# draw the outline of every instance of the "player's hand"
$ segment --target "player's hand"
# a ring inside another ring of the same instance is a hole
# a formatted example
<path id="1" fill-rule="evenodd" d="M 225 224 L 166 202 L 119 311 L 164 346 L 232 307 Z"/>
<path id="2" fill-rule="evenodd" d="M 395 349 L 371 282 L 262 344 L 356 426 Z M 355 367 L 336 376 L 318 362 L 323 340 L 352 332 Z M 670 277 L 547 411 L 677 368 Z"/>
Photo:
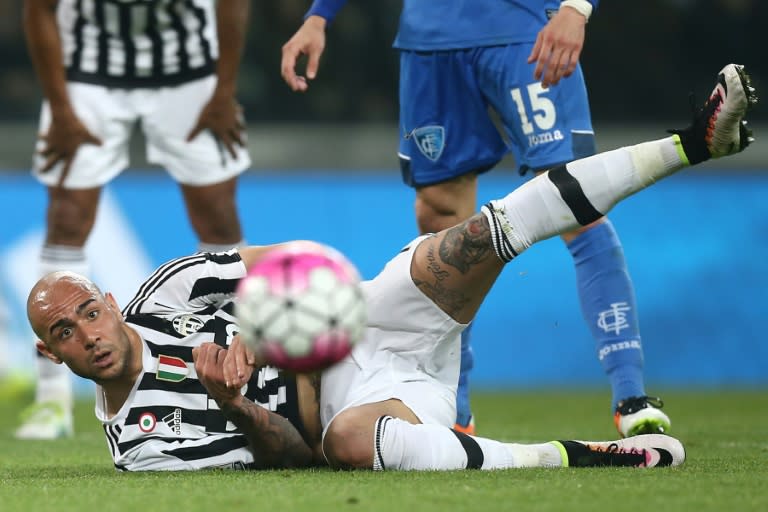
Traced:
<path id="1" fill-rule="evenodd" d="M 313 80 L 316 76 L 318 71 L 320 58 L 324 50 L 326 41 L 325 32 L 326 20 L 318 16 L 309 16 L 300 28 L 282 48 L 281 75 L 288 86 L 295 92 L 304 92 L 309 88 L 308 80 Z M 307 55 L 306 77 L 297 75 L 296 71 L 297 61 L 301 55 Z"/>
<path id="2" fill-rule="evenodd" d="M 262 360 L 242 343 L 240 336 L 236 335 L 228 349 L 223 368 L 223 373 L 227 387 L 234 387 L 238 389 L 247 383 L 250 379 L 255 368 L 265 365 Z"/>
<path id="3" fill-rule="evenodd" d="M 236 146 L 245 147 L 245 124 L 242 108 L 233 96 L 215 92 L 211 98 L 202 110 L 195 125 L 188 135 L 187 141 L 191 141 L 204 130 L 209 130 L 219 143 L 225 147 L 233 159 L 237 159 Z"/>
<path id="4" fill-rule="evenodd" d="M 576 68 L 584 42 L 586 17 L 571 7 L 563 7 L 554 15 L 543 29 L 539 32 L 533 49 L 528 59 L 529 64 L 536 62 L 534 73 L 534 80 L 540 80 L 544 87 L 557 84 L 561 78 L 570 76 Z"/>
<path id="5" fill-rule="evenodd" d="M 39 139 L 45 144 L 38 153 L 46 159 L 40 170 L 42 174 L 50 171 L 59 163 L 64 163 L 59 180 L 58 185 L 62 185 L 67 176 L 78 149 L 83 144 L 101 145 L 101 140 L 92 134 L 75 114 L 71 111 L 53 115 L 50 126 L 47 133 L 39 134 Z"/>
<path id="6" fill-rule="evenodd" d="M 207 390 L 209 394 L 221 407 L 225 404 L 235 406 L 242 398 L 239 387 L 237 388 L 227 386 L 223 371 L 224 363 L 228 351 L 222 347 L 214 343 L 204 343 L 199 346 L 192 349 L 192 354 L 198 379 L 204 386 Z"/>

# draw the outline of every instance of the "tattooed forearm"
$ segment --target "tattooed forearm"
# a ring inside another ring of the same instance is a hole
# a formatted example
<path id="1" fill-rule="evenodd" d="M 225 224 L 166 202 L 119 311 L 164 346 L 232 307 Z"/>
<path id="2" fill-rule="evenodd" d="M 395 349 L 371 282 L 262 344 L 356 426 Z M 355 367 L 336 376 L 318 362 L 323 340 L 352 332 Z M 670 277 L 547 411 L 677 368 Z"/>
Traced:
<path id="1" fill-rule="evenodd" d="M 489 226 L 487 218 L 482 214 L 477 214 L 457 226 L 448 230 L 440 246 L 439 253 L 440 259 L 445 263 L 454 267 L 464 274 L 470 270 L 471 266 L 482 262 L 490 255 L 494 255 Z"/>
<path id="2" fill-rule="evenodd" d="M 310 449 L 294 426 L 286 419 L 257 405 L 244 397 L 236 406 L 228 403 L 221 404 L 221 409 L 226 418 L 236 425 L 246 435 L 258 466 L 266 468 L 281 468 L 304 467 L 309 465 L 312 459 L 312 453 Z"/>

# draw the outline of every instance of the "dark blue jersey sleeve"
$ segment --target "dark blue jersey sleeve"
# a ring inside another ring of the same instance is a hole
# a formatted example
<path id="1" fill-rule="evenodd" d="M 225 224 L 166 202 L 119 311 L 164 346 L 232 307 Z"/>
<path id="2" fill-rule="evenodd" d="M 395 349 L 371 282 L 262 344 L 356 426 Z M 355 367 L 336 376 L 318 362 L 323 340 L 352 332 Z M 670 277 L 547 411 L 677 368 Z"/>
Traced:
<path id="1" fill-rule="evenodd" d="M 314 15 L 322 17 L 330 24 L 333 19 L 342 7 L 346 4 L 347 0 L 314 0 L 310 8 L 305 15 L 304 19 Z"/>

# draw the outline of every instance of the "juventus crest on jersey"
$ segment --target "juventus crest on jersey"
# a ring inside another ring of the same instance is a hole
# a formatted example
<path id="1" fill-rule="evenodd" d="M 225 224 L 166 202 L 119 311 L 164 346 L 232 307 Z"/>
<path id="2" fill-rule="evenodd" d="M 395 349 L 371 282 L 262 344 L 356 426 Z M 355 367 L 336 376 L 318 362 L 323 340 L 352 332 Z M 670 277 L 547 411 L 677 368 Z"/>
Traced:
<path id="1" fill-rule="evenodd" d="M 118 412 L 110 417 L 104 395 L 97 385 L 96 415 L 102 422 L 115 467 L 120 470 L 186 470 L 216 467 L 242 469 L 251 467 L 256 462 L 245 437 L 225 416 L 197 378 L 191 349 L 207 341 L 227 347 L 239 330 L 232 312 L 232 299 L 236 284 L 246 271 L 237 250 L 226 253 L 203 253 L 173 260 L 160 267 L 143 283 L 135 297 L 123 310 L 126 323 L 140 334 L 143 340 L 142 372 L 128 398 Z M 241 392 L 255 403 L 287 418 L 301 431 L 294 378 L 268 366 L 256 371 Z"/>
<path id="2" fill-rule="evenodd" d="M 113 87 L 154 87 L 178 84 L 213 74 L 218 51 L 215 12 L 215 0 L 60 0 L 57 13 L 68 80 L 91 83 Z"/>

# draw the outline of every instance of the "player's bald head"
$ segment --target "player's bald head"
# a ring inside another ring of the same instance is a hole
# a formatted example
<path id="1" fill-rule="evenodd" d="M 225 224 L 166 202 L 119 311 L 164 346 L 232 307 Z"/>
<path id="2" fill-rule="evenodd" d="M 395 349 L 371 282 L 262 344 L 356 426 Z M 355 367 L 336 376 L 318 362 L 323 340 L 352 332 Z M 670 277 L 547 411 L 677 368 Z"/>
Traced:
<path id="1" fill-rule="evenodd" d="M 40 319 L 63 299 L 79 292 L 89 294 L 99 298 L 103 297 L 102 293 L 94 283 L 84 276 L 70 271 L 56 271 L 48 274 L 39 279 L 30 292 L 27 301 L 27 314 L 29 322 L 34 332 L 42 339 L 40 328 Z"/>

